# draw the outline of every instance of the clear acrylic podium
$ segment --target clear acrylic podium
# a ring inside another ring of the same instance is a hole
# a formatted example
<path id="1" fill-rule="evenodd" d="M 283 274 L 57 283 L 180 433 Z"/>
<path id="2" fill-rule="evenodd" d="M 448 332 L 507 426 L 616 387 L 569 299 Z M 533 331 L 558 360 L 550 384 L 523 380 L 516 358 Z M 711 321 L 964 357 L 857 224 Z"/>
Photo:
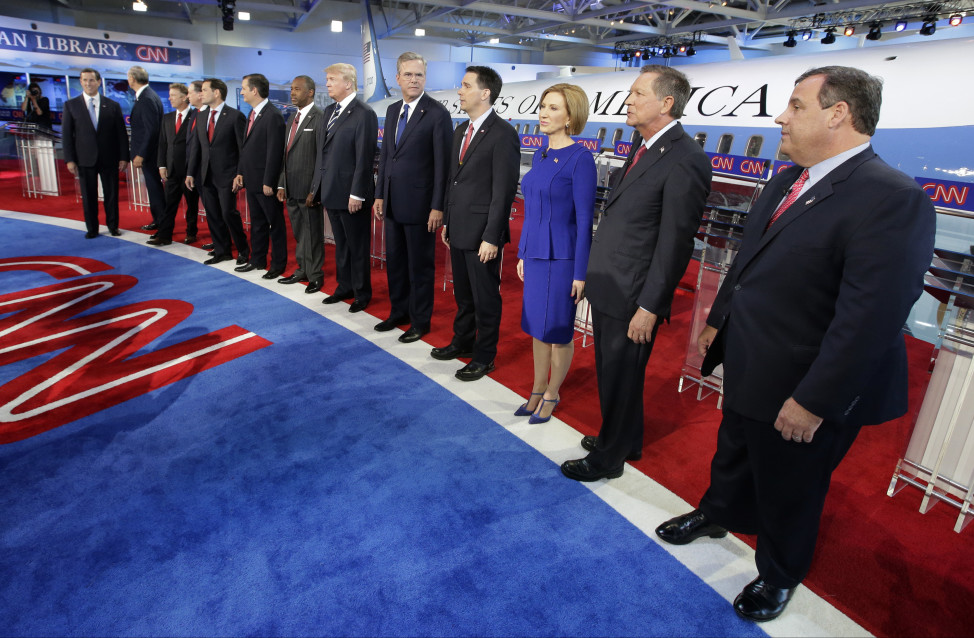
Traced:
<path id="1" fill-rule="evenodd" d="M 22 173 L 22 191 L 24 196 L 30 198 L 60 195 L 60 183 L 57 169 L 55 144 L 59 139 L 59 135 L 53 131 L 38 127 L 33 122 L 8 125 L 8 131 L 15 136 L 18 159 Z"/>

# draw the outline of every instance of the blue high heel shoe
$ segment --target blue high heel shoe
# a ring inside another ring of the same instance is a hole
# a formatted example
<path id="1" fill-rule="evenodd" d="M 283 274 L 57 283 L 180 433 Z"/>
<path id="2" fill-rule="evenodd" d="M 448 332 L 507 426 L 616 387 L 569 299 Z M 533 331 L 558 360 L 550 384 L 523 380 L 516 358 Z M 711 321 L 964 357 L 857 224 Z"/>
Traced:
<path id="1" fill-rule="evenodd" d="M 517 409 L 514 414 L 516 416 L 529 416 L 533 414 L 533 411 L 528 410 L 527 406 L 530 400 L 524 404 Z M 532 392 L 530 396 L 538 395 L 543 397 L 543 392 L 536 393 Z"/>
<path id="2" fill-rule="evenodd" d="M 548 399 L 542 398 L 542 400 L 538 407 L 537 411 L 530 416 L 529 423 L 532 424 L 538 424 L 545 423 L 549 421 L 555 409 L 560 401 L 560 399 Z M 547 417 L 542 417 L 538 416 L 545 403 L 554 403 L 551 414 Z"/>

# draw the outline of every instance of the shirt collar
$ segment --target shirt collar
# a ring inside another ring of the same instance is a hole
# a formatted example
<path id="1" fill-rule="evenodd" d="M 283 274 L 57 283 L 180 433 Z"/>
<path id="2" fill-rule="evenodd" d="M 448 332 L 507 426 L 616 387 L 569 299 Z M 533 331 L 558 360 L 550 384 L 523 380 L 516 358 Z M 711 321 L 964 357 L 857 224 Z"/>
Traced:
<path id="1" fill-rule="evenodd" d="M 135 91 L 135 95 L 136 99 L 137 100 L 141 94 L 145 89 L 148 85 L 147 84 L 140 87 L 140 88 Z"/>
<path id="2" fill-rule="evenodd" d="M 849 159 L 865 150 L 869 147 L 870 141 L 850 149 L 829 158 L 807 168 L 809 176 L 805 186 L 805 191 L 815 183 L 825 177 L 832 171 Z"/>
<path id="3" fill-rule="evenodd" d="M 306 117 L 308 113 L 314 106 L 314 101 L 303 107 L 298 110 L 299 115 L 299 119 L 302 120 Z"/>
<path id="4" fill-rule="evenodd" d="M 184 119 L 186 115 L 192 108 L 192 105 L 188 105 L 182 110 L 177 110 L 177 113 L 183 115 Z"/>
<path id="5" fill-rule="evenodd" d="M 86 104 L 90 104 L 91 100 L 94 99 L 96 106 L 100 106 L 100 102 L 101 94 L 97 92 L 94 96 L 90 96 L 83 92 L 83 97 Z"/>
<path id="6" fill-rule="evenodd" d="M 348 107 L 355 98 L 357 94 L 351 93 L 342 100 L 340 102 L 340 110 L 343 111 L 348 108 Z"/>
<path id="7" fill-rule="evenodd" d="M 269 100 L 268 98 L 264 98 L 257 106 L 253 107 L 254 117 L 256 118 L 260 113 L 264 107 L 268 104 Z"/>
<path id="8" fill-rule="evenodd" d="M 672 128 L 677 124 L 678 120 L 673 120 L 666 125 L 659 131 L 648 140 L 644 140 L 643 144 L 648 151 L 652 145 L 654 145 L 656 141 L 660 139 L 665 132 Z"/>
<path id="9" fill-rule="evenodd" d="M 492 111 L 492 107 L 487 109 L 484 113 L 475 120 L 470 121 L 473 128 L 471 135 L 475 134 L 481 127 L 485 121 Z"/>

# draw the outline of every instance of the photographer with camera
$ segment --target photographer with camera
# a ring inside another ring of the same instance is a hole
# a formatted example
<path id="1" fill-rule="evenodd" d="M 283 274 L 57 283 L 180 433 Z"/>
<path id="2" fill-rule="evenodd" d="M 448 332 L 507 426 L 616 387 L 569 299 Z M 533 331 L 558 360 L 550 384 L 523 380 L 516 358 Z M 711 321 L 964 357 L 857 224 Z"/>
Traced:
<path id="1" fill-rule="evenodd" d="M 39 128 L 47 130 L 52 130 L 52 122 L 49 101 L 47 97 L 43 97 L 41 87 L 35 82 L 31 82 L 28 86 L 27 94 L 21 108 L 25 112 L 24 119 L 25 122 L 34 124 Z"/>

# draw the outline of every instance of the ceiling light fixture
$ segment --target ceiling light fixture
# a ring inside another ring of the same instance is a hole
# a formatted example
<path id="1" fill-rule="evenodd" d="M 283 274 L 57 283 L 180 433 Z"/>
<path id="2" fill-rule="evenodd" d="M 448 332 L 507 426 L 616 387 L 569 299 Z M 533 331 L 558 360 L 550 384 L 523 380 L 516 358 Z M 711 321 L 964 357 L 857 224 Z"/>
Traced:
<path id="1" fill-rule="evenodd" d="M 844 30 L 844 35 L 848 37 L 854 35 L 855 33 L 855 26 L 849 25 L 851 26 L 846 26 Z"/>
<path id="2" fill-rule="evenodd" d="M 332 20 L 330 27 L 331 32 L 338 33 L 343 31 L 343 22 L 340 20 Z"/>
<path id="3" fill-rule="evenodd" d="M 796 37 L 797 33 L 794 29 L 787 32 L 787 39 L 784 41 L 783 46 L 788 48 L 792 48 L 796 46 L 797 42 Z"/>
<path id="4" fill-rule="evenodd" d="M 880 40 L 882 36 L 882 24 L 878 22 L 873 22 L 870 26 L 868 34 L 865 36 L 867 40 L 876 41 Z"/>
<path id="5" fill-rule="evenodd" d="M 238 13 L 237 11 L 237 18 L 242 21 L 250 21 L 252 15 L 248 12 L 243 11 L 239 11 Z"/>
<path id="6" fill-rule="evenodd" d="M 949 19 L 949 25 L 953 27 L 958 26 L 963 22 L 963 16 L 959 14 L 954 14 Z"/>
<path id="7" fill-rule="evenodd" d="M 424 37 L 426 34 L 425 29 L 421 28 L 416 28 L 414 32 L 414 35 L 418 37 Z"/>
<path id="8" fill-rule="evenodd" d="M 825 35 L 821 39 L 821 43 L 824 45 L 829 45 L 835 43 L 836 39 L 835 36 L 835 28 L 831 27 L 827 27 L 825 31 Z"/>
<path id="9" fill-rule="evenodd" d="M 894 31 L 899 32 L 903 32 L 907 27 L 909 23 L 905 20 L 901 20 L 896 22 L 894 29 Z"/>
<path id="10" fill-rule="evenodd" d="M 132 10 L 139 12 L 146 12 L 148 8 L 146 4 L 141 0 L 135 0 L 132 4 Z"/>

